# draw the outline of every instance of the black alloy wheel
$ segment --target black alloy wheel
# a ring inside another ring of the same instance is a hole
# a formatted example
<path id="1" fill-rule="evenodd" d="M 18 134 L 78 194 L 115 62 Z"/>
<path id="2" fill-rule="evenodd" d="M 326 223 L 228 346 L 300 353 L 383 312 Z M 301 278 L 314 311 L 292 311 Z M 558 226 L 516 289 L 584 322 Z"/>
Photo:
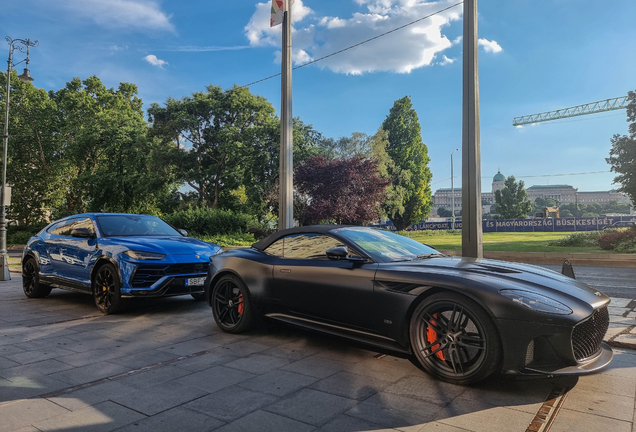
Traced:
<path id="1" fill-rule="evenodd" d="M 112 264 L 108 263 L 99 268 L 93 280 L 93 292 L 95 304 L 100 311 L 105 314 L 111 314 L 117 312 L 121 307 L 121 297 L 120 290 L 121 286 L 117 270 Z"/>
<path id="2" fill-rule="evenodd" d="M 461 385 L 468 385 L 485 379 L 496 371 L 501 361 L 501 345 L 496 328 L 487 313 L 475 302 L 461 295 L 453 293 L 439 293 L 431 296 L 418 305 L 411 319 L 410 330 L 411 346 L 420 365 L 430 374 L 444 381 Z"/>
<path id="3" fill-rule="evenodd" d="M 39 275 L 35 259 L 32 257 L 28 257 L 25 261 L 22 268 L 23 291 L 28 298 L 42 298 L 48 296 L 53 288 L 46 285 L 42 285 L 39 281 Z"/>
<path id="4" fill-rule="evenodd" d="M 236 276 L 228 275 L 219 279 L 215 285 L 211 297 L 211 304 L 214 318 L 218 326 L 224 331 L 230 333 L 238 333 L 246 331 L 251 327 L 253 319 L 252 307 L 250 301 L 249 293 L 243 283 Z"/>

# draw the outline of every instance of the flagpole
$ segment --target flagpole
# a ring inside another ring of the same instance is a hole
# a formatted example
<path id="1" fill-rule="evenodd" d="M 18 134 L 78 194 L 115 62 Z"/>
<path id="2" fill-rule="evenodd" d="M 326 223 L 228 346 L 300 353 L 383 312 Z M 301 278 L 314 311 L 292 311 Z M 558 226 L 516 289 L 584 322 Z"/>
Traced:
<path id="1" fill-rule="evenodd" d="M 282 67 L 281 90 L 281 134 L 280 157 L 280 173 L 279 229 L 292 228 L 294 224 L 293 213 L 293 123 L 292 100 L 292 38 L 291 15 L 291 0 L 284 0 L 284 12 L 282 34 Z"/>

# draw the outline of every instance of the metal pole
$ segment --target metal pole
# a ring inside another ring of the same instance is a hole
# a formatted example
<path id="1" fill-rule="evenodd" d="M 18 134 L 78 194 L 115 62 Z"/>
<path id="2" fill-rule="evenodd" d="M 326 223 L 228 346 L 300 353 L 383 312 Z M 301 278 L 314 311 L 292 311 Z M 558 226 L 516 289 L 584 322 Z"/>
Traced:
<path id="1" fill-rule="evenodd" d="M 455 152 L 459 150 L 460 149 L 455 149 L 451 154 L 451 184 L 452 206 L 452 230 L 455 230 L 455 203 L 454 184 L 453 163 L 453 155 Z"/>
<path id="2" fill-rule="evenodd" d="M 281 91 L 281 134 L 280 157 L 280 172 L 279 229 L 292 228 L 294 224 L 293 213 L 293 122 L 292 99 L 292 47 L 291 0 L 284 0 L 284 17 L 282 25 L 282 68 Z"/>
<path id="3" fill-rule="evenodd" d="M 2 271 L 0 271 L 0 281 L 7 281 L 11 280 L 8 264 L 7 244 L 6 213 L 5 197 L 7 164 L 9 116 L 10 94 L 10 87 L 12 63 L 13 45 L 10 45 L 6 81 L 5 106 L 5 115 L 3 139 L 3 155 L 2 178 L 2 187 L 0 191 L 0 266 L 2 266 Z"/>
<path id="4" fill-rule="evenodd" d="M 463 109 L 462 174 L 462 253 L 463 257 L 483 258 L 482 214 L 481 209 L 481 184 L 480 131 L 479 100 L 477 6 L 477 0 L 464 0 L 463 27 Z"/>

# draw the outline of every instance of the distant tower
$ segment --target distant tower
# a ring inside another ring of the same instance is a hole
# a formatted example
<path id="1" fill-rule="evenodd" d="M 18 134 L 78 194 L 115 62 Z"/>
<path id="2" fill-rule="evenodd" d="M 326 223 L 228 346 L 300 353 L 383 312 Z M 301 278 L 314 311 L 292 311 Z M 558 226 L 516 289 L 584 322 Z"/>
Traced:
<path id="1" fill-rule="evenodd" d="M 500 173 L 500 170 L 498 170 L 498 173 L 494 176 L 492 184 L 492 193 L 494 194 L 496 190 L 502 190 L 505 184 L 505 179 L 504 175 Z"/>

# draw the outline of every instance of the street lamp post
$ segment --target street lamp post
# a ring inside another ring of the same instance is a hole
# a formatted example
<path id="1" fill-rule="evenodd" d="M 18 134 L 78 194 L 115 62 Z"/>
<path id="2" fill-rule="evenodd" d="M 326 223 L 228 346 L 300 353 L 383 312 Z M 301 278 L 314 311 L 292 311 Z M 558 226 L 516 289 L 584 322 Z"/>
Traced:
<path id="1" fill-rule="evenodd" d="M 451 185 L 452 207 L 452 230 L 456 229 L 455 228 L 455 205 L 454 184 L 453 163 L 453 154 L 459 150 L 460 149 L 455 149 L 451 154 L 450 159 L 451 157 Z"/>
<path id="2" fill-rule="evenodd" d="M 0 273 L 0 281 L 7 281 L 11 279 L 8 264 L 7 246 L 6 211 L 6 206 L 5 202 L 8 143 L 9 114 L 10 104 L 11 76 L 11 72 L 12 68 L 23 62 L 27 62 L 23 74 L 18 77 L 24 82 L 29 82 L 33 81 L 28 68 L 29 60 L 29 48 L 38 46 L 39 42 L 35 41 L 18 39 L 12 39 L 7 36 L 6 39 L 9 44 L 9 49 L 8 66 L 6 78 L 5 109 L 5 115 L 3 141 L 2 187 L 0 191 L 0 264 L 3 270 Z M 26 52 L 26 59 L 13 64 L 13 54 L 16 49 L 21 52 Z"/>

